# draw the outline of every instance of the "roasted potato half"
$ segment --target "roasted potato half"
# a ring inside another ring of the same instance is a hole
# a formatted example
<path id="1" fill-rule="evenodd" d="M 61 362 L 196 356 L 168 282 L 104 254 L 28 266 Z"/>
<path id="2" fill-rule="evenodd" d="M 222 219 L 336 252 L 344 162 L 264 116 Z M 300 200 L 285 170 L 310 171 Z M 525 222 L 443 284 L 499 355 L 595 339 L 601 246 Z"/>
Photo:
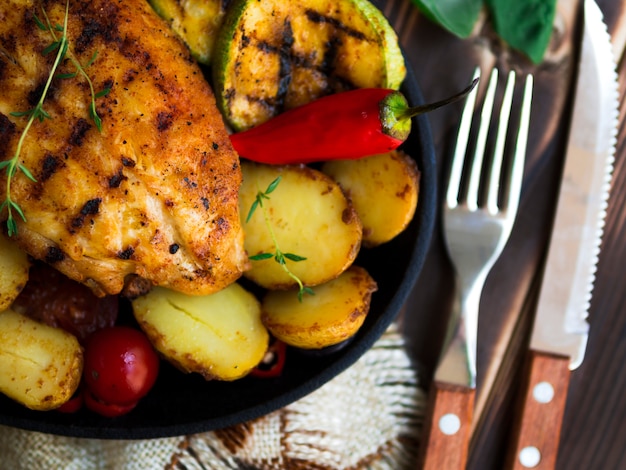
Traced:
<path id="1" fill-rule="evenodd" d="M 273 166 L 242 162 L 243 183 L 240 189 L 240 211 L 245 237 L 244 246 L 249 256 L 276 253 L 278 247 L 284 253 L 306 258 L 300 261 L 286 260 L 285 266 L 307 286 L 319 285 L 338 276 L 352 264 L 360 248 L 362 232 L 361 223 L 354 209 L 337 183 L 326 175 L 316 170 L 301 166 Z M 288 289 L 296 286 L 296 282 L 273 257 L 261 260 L 251 260 L 252 266 L 244 275 L 259 285 L 268 289 Z M 273 191 L 268 195 L 267 189 L 280 178 Z M 264 194 L 259 205 L 254 204 L 260 192 Z M 251 208 L 255 205 L 254 211 L 250 214 Z"/>
<path id="2" fill-rule="evenodd" d="M 75 337 L 61 329 L 51 327 L 8 309 L 0 313 L 0 392 L 31 409 L 44 411 L 57 408 L 71 398 L 80 383 L 83 365 L 83 356 L 82 349 Z"/>
<path id="3" fill-rule="evenodd" d="M 261 361 L 268 347 L 269 335 L 260 318 L 261 313 L 259 301 L 239 284 L 235 283 L 222 290 L 210 295 L 202 296 L 192 296 L 157 286 L 147 294 L 132 301 L 134 315 L 142 329 L 159 352 L 170 362 L 184 372 L 201 374 L 207 381 L 212 379 L 230 381 L 243 377 Z"/>
<path id="4" fill-rule="evenodd" d="M 400 150 L 356 160 L 341 160 L 325 162 L 321 170 L 338 182 L 352 202 L 363 225 L 363 246 L 372 247 L 389 241 L 403 231 L 413 218 L 417 206 L 419 189 L 419 171 L 414 160 Z"/>
<path id="5" fill-rule="evenodd" d="M 281 291 L 271 291 L 266 294 L 262 302 L 262 320 L 270 332 L 277 338 L 290 345 L 305 349 L 318 349 L 339 343 L 353 336 L 361 326 L 369 310 L 372 293 L 377 290 L 377 284 L 363 267 L 353 266 L 335 279 L 315 288 L 313 296 L 306 296 L 301 303 L 293 292 Z"/>
<path id="6" fill-rule="evenodd" d="M 0 311 L 7 309 L 17 297 L 28 281 L 30 264 L 26 253 L 17 247 L 13 241 L 3 235 L 0 235 Z"/>

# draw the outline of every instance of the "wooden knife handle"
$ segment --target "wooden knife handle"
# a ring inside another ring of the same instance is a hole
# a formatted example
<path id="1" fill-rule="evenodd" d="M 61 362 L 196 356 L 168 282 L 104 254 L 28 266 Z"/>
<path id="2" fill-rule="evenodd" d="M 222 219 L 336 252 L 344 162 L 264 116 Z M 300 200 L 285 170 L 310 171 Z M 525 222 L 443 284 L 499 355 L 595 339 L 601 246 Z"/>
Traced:
<path id="1" fill-rule="evenodd" d="M 458 385 L 434 381 L 431 387 L 428 410 L 420 446 L 419 468 L 426 470 L 465 470 L 467 460 L 475 395 L 475 389 Z"/>
<path id="2" fill-rule="evenodd" d="M 569 365 L 570 359 L 567 357 L 534 351 L 530 351 L 526 378 L 522 385 L 522 397 L 513 434 L 513 441 L 507 459 L 507 469 L 514 470 L 550 470 L 555 468 L 562 424 L 570 377 Z"/>

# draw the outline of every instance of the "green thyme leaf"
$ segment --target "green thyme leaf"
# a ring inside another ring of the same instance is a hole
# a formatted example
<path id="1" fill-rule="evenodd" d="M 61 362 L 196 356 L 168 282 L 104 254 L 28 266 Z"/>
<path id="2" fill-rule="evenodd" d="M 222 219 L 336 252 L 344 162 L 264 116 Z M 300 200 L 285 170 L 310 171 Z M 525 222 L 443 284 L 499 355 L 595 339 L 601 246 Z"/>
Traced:
<path id="1" fill-rule="evenodd" d="M 281 181 L 281 176 L 279 176 L 271 182 L 268 186 L 265 192 L 265 195 L 267 195 L 273 192 Z"/>
<path id="2" fill-rule="evenodd" d="M 296 282 L 299 288 L 297 296 L 301 303 L 304 295 L 305 294 L 314 295 L 314 292 L 303 284 L 299 277 L 292 272 L 287 265 L 286 259 L 295 262 L 306 260 L 306 258 L 292 253 L 283 253 L 280 249 L 268 215 L 263 204 L 264 199 L 270 200 L 268 195 L 276 189 L 282 178 L 279 176 L 270 183 L 264 192 L 259 190 L 251 207 L 246 218 L 246 222 L 248 222 L 257 208 L 261 207 L 265 220 L 266 226 L 274 244 L 274 253 L 260 253 L 249 257 L 250 260 L 255 261 L 266 260 L 272 258 L 279 264 L 288 276 Z"/>
<path id="3" fill-rule="evenodd" d="M 284 257 L 292 261 L 297 262 L 306 260 L 307 258 L 295 254 L 289 253 L 284 253 Z"/>
<path id="4" fill-rule="evenodd" d="M 249 259 L 252 260 L 258 261 L 272 258 L 274 255 L 270 253 L 260 253 L 260 254 L 249 256 Z"/>
<path id="5" fill-rule="evenodd" d="M 111 90 L 111 88 L 105 88 L 99 92 L 95 94 L 95 98 L 98 98 L 103 97 L 109 94 Z"/>

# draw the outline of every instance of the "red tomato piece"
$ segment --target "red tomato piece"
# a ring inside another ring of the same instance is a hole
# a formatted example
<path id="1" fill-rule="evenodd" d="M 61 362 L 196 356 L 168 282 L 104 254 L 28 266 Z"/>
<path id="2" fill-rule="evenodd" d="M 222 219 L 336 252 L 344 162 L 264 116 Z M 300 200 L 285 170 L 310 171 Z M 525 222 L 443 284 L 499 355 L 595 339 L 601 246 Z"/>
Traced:
<path id="1" fill-rule="evenodd" d="M 287 347 L 285 343 L 276 339 L 272 339 L 265 355 L 261 363 L 250 372 L 250 375 L 259 378 L 268 378 L 280 376 L 285 364 Z"/>
<path id="2" fill-rule="evenodd" d="M 74 413 L 81 409 L 83 405 L 83 395 L 80 388 L 67 402 L 66 402 L 55 410 L 62 413 Z"/>
<path id="3" fill-rule="evenodd" d="M 159 368 L 159 359 L 151 344 L 143 332 L 133 328 L 124 326 L 115 326 L 96 331 L 87 339 L 84 356 L 84 383 L 93 396 L 101 402 L 112 405 L 126 405 L 133 404 L 146 395 L 155 383 Z"/>
<path id="4" fill-rule="evenodd" d="M 86 408 L 102 416 L 111 418 L 124 415 L 133 410 L 137 404 L 137 402 L 124 405 L 111 404 L 105 403 L 99 400 L 86 388 L 83 395 L 84 397 L 84 403 Z"/>

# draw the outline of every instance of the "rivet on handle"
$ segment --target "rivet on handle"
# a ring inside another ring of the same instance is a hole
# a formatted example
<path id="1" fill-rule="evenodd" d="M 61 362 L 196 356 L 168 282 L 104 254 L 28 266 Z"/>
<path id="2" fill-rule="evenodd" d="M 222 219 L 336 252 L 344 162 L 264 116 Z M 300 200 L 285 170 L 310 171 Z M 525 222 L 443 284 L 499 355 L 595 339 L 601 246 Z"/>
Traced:
<path id="1" fill-rule="evenodd" d="M 533 446 L 529 446 L 522 449 L 519 454 L 519 460 L 522 466 L 526 468 L 532 468 L 536 467 L 539 463 L 541 459 L 541 455 L 540 450 Z"/>
<path id="2" fill-rule="evenodd" d="M 441 432 L 447 435 L 453 435 L 457 433 L 461 427 L 461 423 L 459 417 L 453 413 L 449 413 L 442 416 L 438 422 L 439 428 Z"/>
<path id="3" fill-rule="evenodd" d="M 533 389 L 533 398 L 538 402 L 544 404 L 549 403 L 553 399 L 555 392 L 554 387 L 548 382 L 545 381 L 537 383 Z"/>

